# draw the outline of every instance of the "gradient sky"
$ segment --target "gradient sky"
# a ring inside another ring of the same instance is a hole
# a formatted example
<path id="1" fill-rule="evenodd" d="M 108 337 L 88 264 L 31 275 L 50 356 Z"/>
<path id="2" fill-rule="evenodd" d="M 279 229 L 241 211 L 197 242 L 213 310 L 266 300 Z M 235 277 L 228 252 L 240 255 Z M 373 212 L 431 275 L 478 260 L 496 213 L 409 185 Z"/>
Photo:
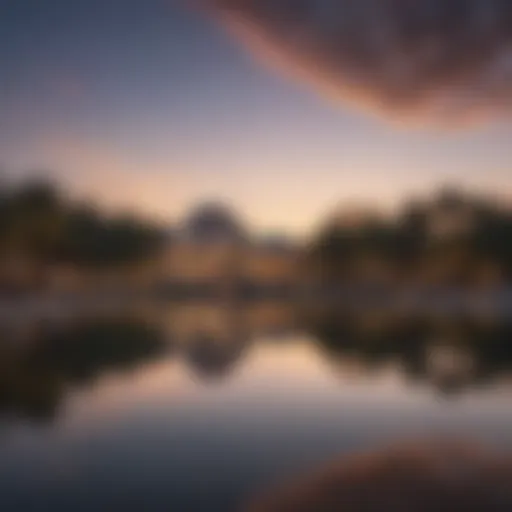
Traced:
<path id="1" fill-rule="evenodd" d="M 77 195 L 96 198 L 101 203 L 123 208 L 131 208 L 174 221 L 200 200 L 219 198 L 231 202 L 256 229 L 305 233 L 337 204 L 359 202 L 387 207 L 409 193 L 427 191 L 437 184 L 454 183 L 509 194 L 512 123 L 494 123 L 463 131 L 405 130 L 376 117 L 339 105 L 255 60 L 246 49 L 203 13 L 186 8 L 186 0 L 0 0 L 0 165 L 13 177 L 35 172 L 49 174 Z"/>

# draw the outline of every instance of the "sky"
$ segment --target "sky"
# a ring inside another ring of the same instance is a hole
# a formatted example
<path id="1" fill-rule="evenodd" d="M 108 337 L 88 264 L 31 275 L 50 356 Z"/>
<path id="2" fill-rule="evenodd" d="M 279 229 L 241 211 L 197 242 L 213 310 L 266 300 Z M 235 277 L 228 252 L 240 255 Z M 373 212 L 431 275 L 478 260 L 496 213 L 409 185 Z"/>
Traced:
<path id="1" fill-rule="evenodd" d="M 512 124 L 504 117 L 492 116 L 484 122 L 455 128 L 437 124 L 397 123 L 376 111 L 322 92 L 254 52 L 221 21 L 215 7 L 213 14 L 197 7 L 198 0 L 0 0 L 0 169 L 14 178 L 43 174 L 61 183 L 71 194 L 96 200 L 109 208 L 130 209 L 174 223 L 200 201 L 219 199 L 232 205 L 254 230 L 306 235 L 335 207 L 357 203 L 387 209 L 411 194 L 425 194 L 438 185 L 453 184 L 508 195 L 511 191 L 510 166 Z"/>

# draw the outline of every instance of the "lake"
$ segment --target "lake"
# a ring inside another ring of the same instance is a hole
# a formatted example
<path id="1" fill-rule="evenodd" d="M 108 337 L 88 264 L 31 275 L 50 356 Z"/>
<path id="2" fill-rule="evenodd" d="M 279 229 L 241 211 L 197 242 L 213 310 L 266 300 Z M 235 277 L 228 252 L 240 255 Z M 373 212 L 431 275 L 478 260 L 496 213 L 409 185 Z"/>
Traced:
<path id="1" fill-rule="evenodd" d="M 245 304 L 174 304 L 146 305 L 117 312 L 37 319 L 27 322 L 3 322 L 0 365 L 0 493 L 3 511 L 76 511 L 130 510 L 159 511 L 234 511 L 258 492 L 340 455 L 376 448 L 397 440 L 450 436 L 485 442 L 505 452 L 512 450 L 512 320 L 485 311 L 480 315 L 409 315 L 380 310 L 354 311 L 334 307 L 302 308 L 277 302 Z"/>

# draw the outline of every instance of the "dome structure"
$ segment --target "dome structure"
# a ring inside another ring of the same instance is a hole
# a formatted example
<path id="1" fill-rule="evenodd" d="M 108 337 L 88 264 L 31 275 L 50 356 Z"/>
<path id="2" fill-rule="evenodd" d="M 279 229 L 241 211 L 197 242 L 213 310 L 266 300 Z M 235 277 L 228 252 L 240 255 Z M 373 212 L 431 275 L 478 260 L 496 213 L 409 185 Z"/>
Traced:
<path id="1" fill-rule="evenodd" d="M 229 242 L 235 242 L 239 243 L 247 239 L 247 235 L 246 231 L 234 213 L 223 204 L 214 202 L 201 205 L 189 216 L 184 225 L 184 235 L 189 240 L 202 243 Z"/>

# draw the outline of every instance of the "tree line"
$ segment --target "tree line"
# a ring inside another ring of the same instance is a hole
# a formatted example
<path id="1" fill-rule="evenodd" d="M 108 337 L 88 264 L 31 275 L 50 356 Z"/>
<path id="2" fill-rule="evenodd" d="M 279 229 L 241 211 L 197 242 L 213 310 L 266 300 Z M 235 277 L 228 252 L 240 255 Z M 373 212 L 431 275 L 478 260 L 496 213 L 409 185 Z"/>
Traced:
<path id="1" fill-rule="evenodd" d="M 99 210 L 95 205 L 70 199 L 56 186 L 50 182 L 33 180 L 14 185 L 0 185 L 0 258 L 4 272 L 14 263 L 21 263 L 35 271 L 57 265 L 65 265 L 84 270 L 102 270 L 140 264 L 153 258 L 163 246 L 165 239 L 165 232 L 160 226 L 132 215 L 109 215 Z"/>
<path id="2" fill-rule="evenodd" d="M 453 189 L 443 189 L 426 200 L 410 201 L 394 215 L 386 217 L 368 213 L 357 218 L 342 216 L 328 222 L 313 239 L 308 250 L 309 269 L 321 280 L 332 283 L 380 278 L 411 282 L 424 282 L 450 284 L 468 284 L 476 282 L 503 282 L 512 280 L 512 210 L 510 206 L 494 199 Z"/>
<path id="3" fill-rule="evenodd" d="M 492 198 L 451 189 L 445 189 L 424 200 L 409 200 L 391 216 L 376 213 L 341 215 L 332 218 L 311 238 L 309 244 L 302 253 L 305 264 L 300 270 L 318 282 L 335 286 L 350 283 L 386 281 L 412 283 L 435 283 L 461 285 L 479 282 L 504 283 L 512 280 L 512 208 Z M 32 279 L 38 279 L 54 267 L 69 267 L 84 273 L 136 268 L 154 262 L 168 244 L 168 233 L 162 226 L 134 215 L 111 215 L 102 211 L 93 204 L 73 200 L 50 182 L 33 180 L 14 185 L 0 184 L 0 281 L 4 282 L 12 273 L 13 264 L 21 264 L 32 273 Z"/>

